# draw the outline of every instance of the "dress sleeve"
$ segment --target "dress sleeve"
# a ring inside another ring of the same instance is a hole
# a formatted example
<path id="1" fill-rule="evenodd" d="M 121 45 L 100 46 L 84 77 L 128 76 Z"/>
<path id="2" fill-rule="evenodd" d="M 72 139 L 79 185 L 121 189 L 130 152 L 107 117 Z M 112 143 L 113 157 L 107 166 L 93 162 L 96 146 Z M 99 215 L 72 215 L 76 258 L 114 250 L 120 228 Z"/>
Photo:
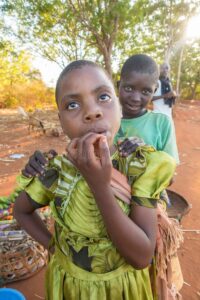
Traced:
<path id="1" fill-rule="evenodd" d="M 39 204 L 44 206 L 49 204 L 49 203 L 53 198 L 53 193 L 47 189 L 37 177 L 35 177 L 31 182 L 25 189 L 25 191 L 31 198 L 33 200 Z"/>
<path id="2" fill-rule="evenodd" d="M 133 204 L 139 205 L 151 208 L 156 207 L 157 202 L 160 198 L 160 193 L 169 185 L 170 181 L 173 177 L 176 166 L 175 160 L 171 156 L 164 152 L 161 151 L 145 152 L 146 168 L 144 172 L 132 183 L 131 190 Z"/>
<path id="3" fill-rule="evenodd" d="M 29 179 L 22 175 L 18 176 L 18 184 L 22 190 L 24 190 L 31 198 L 33 200 L 39 204 L 44 206 L 49 204 L 50 201 L 54 198 L 54 194 L 53 192 L 54 188 L 57 184 L 59 175 L 59 170 L 54 165 L 54 160 L 50 161 L 49 165 L 46 170 L 43 176 L 29 178 Z"/>

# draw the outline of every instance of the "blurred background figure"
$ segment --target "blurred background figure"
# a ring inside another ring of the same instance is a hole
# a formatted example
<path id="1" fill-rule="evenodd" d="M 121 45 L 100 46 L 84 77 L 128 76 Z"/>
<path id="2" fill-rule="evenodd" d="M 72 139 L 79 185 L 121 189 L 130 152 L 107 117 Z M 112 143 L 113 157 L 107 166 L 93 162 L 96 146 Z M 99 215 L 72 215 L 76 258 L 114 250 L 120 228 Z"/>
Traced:
<path id="1" fill-rule="evenodd" d="M 158 87 L 154 95 L 152 100 L 153 104 L 153 108 L 154 112 L 157 112 L 165 114 L 171 118 L 172 116 L 172 109 L 175 104 L 176 97 L 176 93 L 173 89 L 171 85 L 170 79 L 169 77 L 170 67 L 169 63 L 165 62 L 160 66 L 160 76 L 158 82 Z"/>

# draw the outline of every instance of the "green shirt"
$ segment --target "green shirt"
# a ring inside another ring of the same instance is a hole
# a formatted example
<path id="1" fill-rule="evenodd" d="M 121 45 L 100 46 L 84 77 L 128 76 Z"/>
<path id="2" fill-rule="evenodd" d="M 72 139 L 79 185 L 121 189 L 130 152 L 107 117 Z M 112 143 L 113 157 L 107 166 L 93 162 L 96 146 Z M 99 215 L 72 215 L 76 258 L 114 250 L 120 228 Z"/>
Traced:
<path id="1" fill-rule="evenodd" d="M 178 164 L 179 162 L 179 157 L 178 153 L 176 140 L 175 131 L 173 123 L 170 118 L 165 115 L 161 113 L 155 113 L 149 110 L 147 113 L 137 118 L 127 119 L 122 119 L 120 128 L 115 138 L 115 142 L 121 138 L 126 138 L 136 136 L 143 139 L 145 143 L 152 146 L 156 149 L 160 151 L 164 151 L 170 155 L 175 159 Z"/>

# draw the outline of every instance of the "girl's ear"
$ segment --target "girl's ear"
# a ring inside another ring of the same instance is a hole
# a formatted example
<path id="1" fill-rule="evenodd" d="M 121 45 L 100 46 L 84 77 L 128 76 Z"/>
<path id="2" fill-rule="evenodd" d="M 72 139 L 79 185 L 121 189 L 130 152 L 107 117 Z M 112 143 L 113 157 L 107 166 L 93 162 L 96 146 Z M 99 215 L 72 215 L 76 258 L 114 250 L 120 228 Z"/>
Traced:
<path id="1" fill-rule="evenodd" d="M 119 89 L 120 84 L 120 80 L 118 80 L 116 84 L 118 89 Z"/>

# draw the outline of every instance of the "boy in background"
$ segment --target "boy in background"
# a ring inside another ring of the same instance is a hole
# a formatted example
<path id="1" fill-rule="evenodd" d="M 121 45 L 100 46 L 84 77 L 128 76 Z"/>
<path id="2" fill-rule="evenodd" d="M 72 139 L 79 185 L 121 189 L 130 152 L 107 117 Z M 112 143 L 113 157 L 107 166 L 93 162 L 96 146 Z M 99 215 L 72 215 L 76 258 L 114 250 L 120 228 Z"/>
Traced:
<path id="1" fill-rule="evenodd" d="M 137 137 L 143 139 L 145 143 L 153 146 L 158 150 L 165 151 L 175 159 L 178 164 L 179 162 L 179 158 L 174 127 L 169 117 L 168 117 L 162 113 L 156 113 L 152 111 L 148 111 L 147 106 L 152 99 L 157 87 L 158 73 L 158 68 L 156 62 L 148 56 L 143 54 L 136 54 L 127 59 L 122 68 L 121 73 L 120 80 L 118 84 L 119 90 L 119 98 L 122 108 L 122 116 L 120 128 L 115 138 L 115 141 L 126 138 L 133 137 Z"/>
<path id="2" fill-rule="evenodd" d="M 173 107 L 175 104 L 176 97 L 176 93 L 177 92 L 173 91 L 169 77 L 170 67 L 169 63 L 165 62 L 160 66 L 160 76 L 158 82 L 158 87 L 155 94 L 154 95 L 152 100 L 153 104 L 153 108 L 154 112 L 157 112 L 165 114 L 171 118 L 172 118 L 172 111 Z"/>
<path id="3" fill-rule="evenodd" d="M 174 128 L 173 123 L 169 117 L 160 112 L 148 111 L 147 106 L 152 99 L 157 87 L 158 75 L 158 68 L 156 62 L 149 56 L 142 54 L 136 54 L 127 59 L 122 68 L 121 73 L 120 80 L 118 84 L 119 90 L 119 98 L 122 108 L 122 116 L 120 128 L 115 138 L 115 143 L 123 142 L 118 146 L 122 153 L 126 150 L 125 156 L 130 154 L 135 147 L 142 145 L 142 140 L 147 144 L 154 146 L 157 150 L 161 150 L 166 152 L 170 155 L 179 163 L 179 159 Z M 180 295 L 178 291 L 181 289 L 183 282 L 179 261 L 176 252 L 180 245 L 181 235 L 178 230 L 174 230 L 173 223 L 170 219 L 166 217 L 162 207 L 160 211 L 158 209 L 158 230 L 156 254 L 156 288 L 159 300 L 177 299 Z M 166 191 L 162 191 L 161 196 L 162 199 L 169 204 L 169 200 Z M 179 282 L 171 275 L 175 268 L 179 276 Z"/>

